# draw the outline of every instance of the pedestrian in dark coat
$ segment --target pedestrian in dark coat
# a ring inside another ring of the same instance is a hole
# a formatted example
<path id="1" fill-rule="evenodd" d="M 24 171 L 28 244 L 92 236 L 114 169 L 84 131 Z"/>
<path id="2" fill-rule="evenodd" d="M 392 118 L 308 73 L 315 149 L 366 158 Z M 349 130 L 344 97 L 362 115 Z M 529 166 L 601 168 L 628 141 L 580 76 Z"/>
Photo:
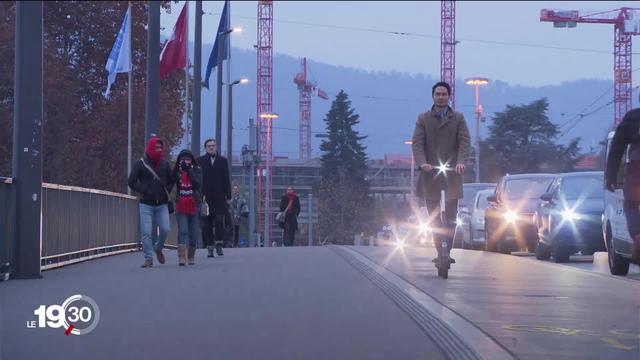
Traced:
<path id="1" fill-rule="evenodd" d="M 224 228 L 224 218 L 228 213 L 228 203 L 231 198 L 231 184 L 229 170 L 228 160 L 217 152 L 217 145 L 215 139 L 209 139 L 204 142 L 206 154 L 198 159 L 198 163 L 202 169 L 202 192 L 205 200 L 209 206 L 210 211 L 210 215 L 203 219 L 203 242 L 208 250 L 208 257 L 214 257 L 213 251 L 214 247 L 218 256 L 223 256 L 222 245 L 223 247 L 225 233 Z M 215 242 L 213 231 L 215 225 Z"/>
<path id="2" fill-rule="evenodd" d="M 626 113 L 623 119 L 616 129 L 610 148 L 607 160 L 607 166 L 605 174 L 607 191 L 615 192 L 617 183 L 618 172 L 623 155 L 628 148 L 627 157 L 628 161 L 625 166 L 623 185 L 623 193 L 624 201 L 623 206 L 629 233 L 633 242 L 632 251 L 632 262 L 640 265 L 640 108 L 636 108 Z"/>

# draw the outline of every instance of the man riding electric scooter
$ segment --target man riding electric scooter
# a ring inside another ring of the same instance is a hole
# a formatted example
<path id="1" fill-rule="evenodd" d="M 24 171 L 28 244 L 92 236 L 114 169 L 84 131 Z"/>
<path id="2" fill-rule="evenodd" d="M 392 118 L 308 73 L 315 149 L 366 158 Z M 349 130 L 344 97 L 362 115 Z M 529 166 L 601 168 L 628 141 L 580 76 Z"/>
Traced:
<path id="1" fill-rule="evenodd" d="M 463 197 L 463 174 L 466 168 L 470 147 L 470 138 L 468 128 L 462 114 L 455 111 L 449 105 L 451 90 L 450 86 L 445 82 L 437 82 L 432 89 L 433 106 L 430 110 L 419 115 L 415 127 L 412 140 L 412 148 L 416 164 L 421 168 L 417 183 L 416 196 L 424 198 L 434 232 L 434 243 L 438 252 L 438 257 L 432 261 L 438 263 L 443 250 L 441 245 L 444 240 L 447 244 L 446 251 L 447 258 L 452 247 L 457 215 L 458 200 Z M 444 210 L 441 206 L 442 196 L 444 200 Z M 455 263 L 454 258 L 449 258 L 450 263 Z"/>

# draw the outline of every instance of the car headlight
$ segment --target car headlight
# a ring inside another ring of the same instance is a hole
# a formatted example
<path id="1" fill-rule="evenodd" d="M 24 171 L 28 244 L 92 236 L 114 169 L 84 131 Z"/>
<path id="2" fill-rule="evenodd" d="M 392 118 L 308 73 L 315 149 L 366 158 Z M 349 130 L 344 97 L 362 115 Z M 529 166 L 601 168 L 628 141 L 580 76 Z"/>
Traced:
<path id="1" fill-rule="evenodd" d="M 424 223 L 425 224 L 420 224 L 418 227 L 420 234 L 428 234 L 431 230 L 430 226 L 428 224 Z"/>
<path id="2" fill-rule="evenodd" d="M 464 221 L 460 218 L 456 218 L 456 224 L 457 226 L 461 226 L 464 225 Z"/>
<path id="3" fill-rule="evenodd" d="M 562 216 L 565 221 L 570 221 L 570 222 L 578 220 L 580 220 L 582 217 L 578 214 L 572 209 L 567 209 L 562 212 Z"/>
<path id="4" fill-rule="evenodd" d="M 401 249 L 405 247 L 405 240 L 403 239 L 397 239 L 395 243 L 396 248 L 397 248 Z"/>
<path id="5" fill-rule="evenodd" d="M 510 223 L 515 223 L 518 217 L 516 213 L 514 211 L 508 210 L 508 211 L 503 214 L 505 215 L 503 215 L 506 221 Z"/>

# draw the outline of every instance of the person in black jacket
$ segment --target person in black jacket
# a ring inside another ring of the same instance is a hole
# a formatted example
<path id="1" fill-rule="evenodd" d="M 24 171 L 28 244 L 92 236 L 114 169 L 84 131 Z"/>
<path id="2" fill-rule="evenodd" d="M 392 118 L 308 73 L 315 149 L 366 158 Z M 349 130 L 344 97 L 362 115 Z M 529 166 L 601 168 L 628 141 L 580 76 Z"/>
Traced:
<path id="1" fill-rule="evenodd" d="M 181 151 L 177 158 L 173 171 L 172 176 L 177 188 L 176 203 L 176 219 L 178 226 L 178 257 L 180 266 L 184 266 L 188 260 L 189 265 L 194 265 L 197 240 L 199 229 L 200 209 L 202 201 L 201 189 L 202 183 L 202 170 L 198 165 L 194 156 L 190 151 L 185 149 Z"/>
<path id="2" fill-rule="evenodd" d="M 605 171 L 606 185 L 607 190 L 614 192 L 616 188 L 618 170 L 621 162 L 622 157 L 628 148 L 628 157 L 629 161 L 626 165 L 624 182 L 623 187 L 624 203 L 623 205 L 628 228 L 631 237 L 633 241 L 632 258 L 632 262 L 640 265 L 640 108 L 636 108 L 626 113 L 622 121 L 616 129 L 611 145 L 607 161 L 607 167 Z"/>
<path id="3" fill-rule="evenodd" d="M 138 161 L 134 165 L 128 179 L 128 185 L 134 191 L 140 194 L 139 201 L 140 227 L 141 239 L 145 261 L 142 267 L 149 268 L 153 266 L 152 248 L 156 255 L 159 263 L 164 264 L 165 260 L 162 251 L 168 233 L 170 228 L 168 204 L 170 200 L 168 196 L 173 186 L 170 165 L 163 157 L 163 143 L 158 137 L 150 137 L 144 156 Z M 155 228 L 159 228 L 159 234 L 157 238 Z"/>
<path id="4" fill-rule="evenodd" d="M 222 246 L 224 242 L 224 236 L 225 234 L 223 220 L 228 211 L 228 203 L 231 198 L 231 185 L 228 162 L 227 159 L 218 154 L 216 141 L 213 139 L 207 139 L 204 144 L 206 154 L 198 159 L 199 164 L 202 169 L 203 177 L 203 185 L 202 190 L 205 200 L 209 206 L 210 210 L 210 215 L 204 219 L 203 228 L 203 241 L 208 250 L 208 257 L 214 257 L 213 250 L 215 245 L 216 252 L 218 256 L 224 256 Z M 214 224 L 215 226 L 215 243 L 213 232 Z"/>
<path id="5" fill-rule="evenodd" d="M 298 229 L 298 225 L 297 218 L 301 210 L 299 198 L 294 191 L 293 186 L 288 186 L 286 192 L 281 199 L 280 207 L 280 211 L 284 213 L 284 221 L 283 244 L 286 246 L 293 246 L 295 241 L 295 233 Z"/>

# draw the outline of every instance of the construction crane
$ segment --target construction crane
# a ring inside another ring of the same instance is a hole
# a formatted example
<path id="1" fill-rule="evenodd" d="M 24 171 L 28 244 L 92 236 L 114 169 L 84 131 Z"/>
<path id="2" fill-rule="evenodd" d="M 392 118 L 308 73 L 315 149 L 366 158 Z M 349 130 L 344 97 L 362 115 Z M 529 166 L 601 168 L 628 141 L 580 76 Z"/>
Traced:
<path id="1" fill-rule="evenodd" d="M 297 85 L 299 92 L 299 115 L 300 119 L 299 130 L 299 154 L 300 160 L 305 160 L 307 161 L 311 159 L 311 97 L 313 92 L 319 97 L 326 100 L 328 98 L 326 93 L 317 87 L 316 82 L 308 80 L 307 69 L 308 71 L 307 59 L 303 58 L 301 62 L 301 72 L 295 75 L 293 82 Z"/>
<path id="2" fill-rule="evenodd" d="M 272 122 L 275 117 L 272 112 L 273 78 L 273 1 L 258 1 L 257 14 L 257 43 L 256 47 L 257 53 L 257 117 L 259 133 L 259 154 L 261 161 L 258 167 L 258 178 L 257 195 L 260 211 L 258 218 L 258 229 L 264 229 L 263 242 L 264 246 L 271 246 L 272 216 L 271 202 L 272 192 Z"/>
<path id="3" fill-rule="evenodd" d="M 447 82 L 451 88 L 450 101 L 451 107 L 455 108 L 455 47 L 456 43 L 455 36 L 455 1 L 443 0 L 441 2 L 441 52 L 440 65 L 441 81 Z"/>
<path id="4" fill-rule="evenodd" d="M 624 7 L 618 9 L 583 15 L 577 10 L 555 10 L 545 9 L 541 10 L 540 21 L 554 23 L 554 27 L 563 28 L 561 27 L 571 28 L 576 27 L 577 23 L 608 24 L 614 25 L 614 122 L 615 126 L 621 122 L 623 117 L 632 108 L 632 35 L 640 35 L 640 9 Z"/>

